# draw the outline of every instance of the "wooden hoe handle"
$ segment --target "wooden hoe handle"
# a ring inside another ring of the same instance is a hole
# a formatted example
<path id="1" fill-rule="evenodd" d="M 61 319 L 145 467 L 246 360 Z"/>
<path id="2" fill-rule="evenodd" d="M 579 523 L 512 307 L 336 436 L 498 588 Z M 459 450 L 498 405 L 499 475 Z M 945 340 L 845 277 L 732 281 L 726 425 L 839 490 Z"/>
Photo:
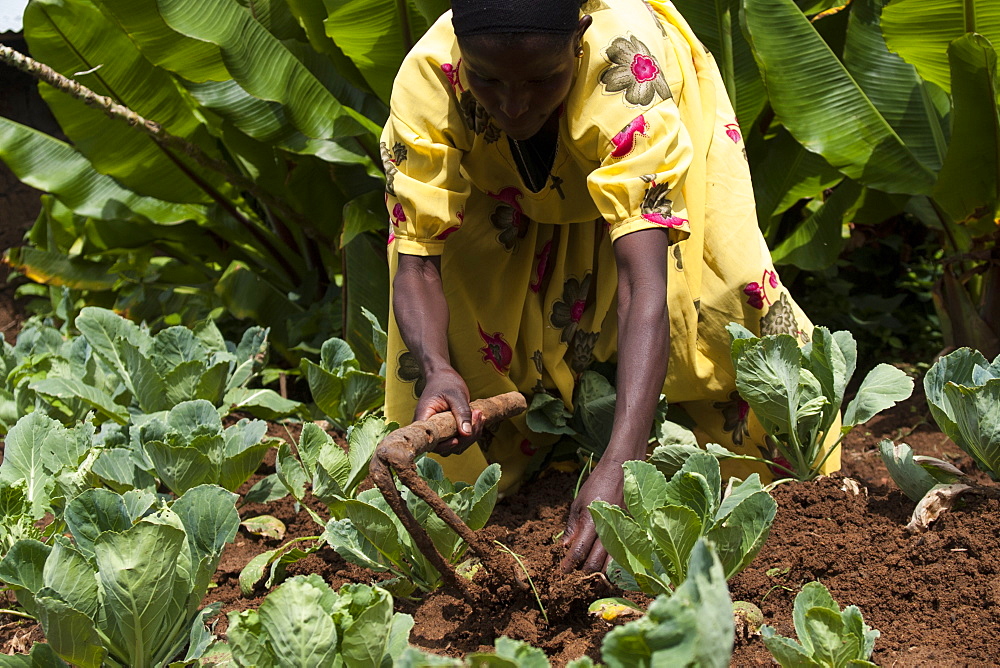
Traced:
<path id="1" fill-rule="evenodd" d="M 388 503 L 430 563 L 441 572 L 446 584 L 457 590 L 470 602 L 478 598 L 471 582 L 458 576 L 454 569 L 438 552 L 428 534 L 411 514 L 394 482 L 392 473 L 424 502 L 477 553 L 488 570 L 509 581 L 520 590 L 528 587 L 518 576 L 513 561 L 504 555 L 490 542 L 477 536 L 463 521 L 427 484 L 418 474 L 414 461 L 418 455 L 431 451 L 439 442 L 455 437 L 459 432 L 452 412 L 445 412 L 395 430 L 385 437 L 377 447 L 370 466 L 370 475 Z M 517 392 L 509 393 L 471 402 L 471 409 L 482 411 L 484 423 L 490 425 L 515 416 L 525 411 L 527 407 L 525 396 Z"/>

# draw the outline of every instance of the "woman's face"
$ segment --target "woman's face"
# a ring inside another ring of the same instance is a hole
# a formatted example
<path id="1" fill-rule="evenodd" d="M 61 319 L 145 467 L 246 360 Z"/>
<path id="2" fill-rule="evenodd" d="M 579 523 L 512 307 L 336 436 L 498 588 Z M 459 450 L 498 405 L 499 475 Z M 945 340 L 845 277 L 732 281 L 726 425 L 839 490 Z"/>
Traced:
<path id="1" fill-rule="evenodd" d="M 583 31 L 589 23 L 588 19 L 578 33 L 569 37 L 546 35 L 517 35 L 513 41 L 506 41 L 490 36 L 486 39 L 468 38 L 459 41 L 468 88 L 501 129 L 514 140 L 525 140 L 538 133 L 566 99 L 576 72 L 578 59 L 574 56 Z"/>

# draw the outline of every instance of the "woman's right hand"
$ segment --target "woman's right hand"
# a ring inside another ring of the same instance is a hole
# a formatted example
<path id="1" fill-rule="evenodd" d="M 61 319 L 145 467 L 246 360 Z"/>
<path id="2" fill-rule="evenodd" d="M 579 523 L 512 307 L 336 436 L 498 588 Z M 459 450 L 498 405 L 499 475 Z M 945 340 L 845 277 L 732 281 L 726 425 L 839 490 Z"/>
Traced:
<path id="1" fill-rule="evenodd" d="M 444 456 L 461 453 L 478 440 L 482 434 L 483 422 L 481 411 L 471 409 L 467 385 L 459 374 L 452 367 L 446 367 L 426 376 L 426 384 L 417 405 L 414 420 L 425 420 L 436 414 L 451 411 L 455 418 L 459 436 L 440 442 L 433 451 Z"/>

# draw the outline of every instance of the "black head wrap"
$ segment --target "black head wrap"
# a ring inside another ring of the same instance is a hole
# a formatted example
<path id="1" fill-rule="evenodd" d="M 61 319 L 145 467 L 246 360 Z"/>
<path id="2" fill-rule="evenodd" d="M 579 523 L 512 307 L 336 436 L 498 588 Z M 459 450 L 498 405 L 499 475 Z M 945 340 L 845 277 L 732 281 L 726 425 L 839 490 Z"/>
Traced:
<path id="1" fill-rule="evenodd" d="M 570 34 L 577 29 L 579 21 L 580 0 L 452 0 L 454 33 L 459 37 L 484 34 L 517 33 Z"/>

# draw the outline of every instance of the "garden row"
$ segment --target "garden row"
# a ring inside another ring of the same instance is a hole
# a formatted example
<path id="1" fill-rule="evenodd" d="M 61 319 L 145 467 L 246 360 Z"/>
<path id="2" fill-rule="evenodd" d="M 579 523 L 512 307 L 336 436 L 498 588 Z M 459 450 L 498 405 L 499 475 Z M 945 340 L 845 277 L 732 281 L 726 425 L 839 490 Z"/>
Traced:
<path id="1" fill-rule="evenodd" d="M 222 418 L 232 410 L 272 410 L 292 404 L 269 390 L 249 387 L 266 357 L 265 332 L 252 328 L 238 345 L 225 343 L 211 325 L 169 328 L 155 335 L 107 311 L 90 307 L 76 319 L 80 335 L 67 338 L 46 324 L 32 322 L 3 353 L 5 415 L 15 422 L 7 434 L 0 480 L 2 523 L 0 577 L 44 630 L 48 643 L 36 645 L 31 662 L 65 661 L 78 665 L 162 665 L 173 660 L 196 661 L 228 651 L 236 665 L 377 665 L 383 656 L 420 666 L 434 660 L 406 647 L 412 619 L 393 611 L 392 596 L 416 598 L 441 586 L 441 575 L 425 558 L 376 488 L 361 490 L 374 448 L 394 425 L 343 407 L 325 413 L 348 417 L 346 450 L 313 421 L 304 423 L 296 447 L 265 438 L 265 423 L 243 418 L 224 428 Z M 756 475 L 723 485 L 718 461 L 739 456 L 714 445 L 702 451 L 682 426 L 663 421 L 650 439 L 660 443 L 648 461 L 625 464 L 625 510 L 598 501 L 591 507 L 602 541 L 614 559 L 608 575 L 619 588 L 658 597 L 640 619 L 611 630 L 603 644 L 603 660 L 612 666 L 632 663 L 644 656 L 726 665 L 733 646 L 733 610 L 725 582 L 749 565 L 766 540 L 778 506 Z M 733 325 L 733 355 L 740 391 L 777 443 L 771 468 L 800 480 L 812 479 L 838 440 L 826 438 L 836 420 L 857 358 L 851 336 L 818 328 L 803 349 L 788 335 L 758 338 Z M 240 526 L 266 533 L 278 521 L 266 515 L 240 518 L 236 504 L 265 503 L 289 495 L 302 504 L 316 523 L 318 535 L 292 539 L 251 559 L 239 579 L 244 592 L 280 584 L 289 565 L 328 545 L 349 563 L 389 575 L 374 588 L 354 583 L 335 593 L 318 577 L 298 576 L 281 585 L 256 610 L 231 614 L 226 644 L 214 639 L 204 625 L 218 607 L 200 608 L 223 550 Z M 962 350 L 939 360 L 924 380 L 930 406 L 940 426 L 992 476 L 998 469 L 1000 358 L 991 365 L 980 354 Z M 856 607 L 841 611 L 821 585 L 806 586 L 795 605 L 799 645 L 764 626 L 760 631 L 779 662 L 867 660 L 877 634 L 865 626 Z M 882 457 L 902 489 L 915 500 L 936 501 L 962 491 L 961 472 L 938 460 L 912 457 L 906 446 L 885 442 Z M 484 527 L 496 503 L 500 469 L 491 465 L 473 485 L 449 483 L 434 460 L 424 458 L 417 470 L 473 530 Z M 843 433 L 910 394 L 912 382 L 895 368 L 882 364 L 868 375 L 843 413 Z M 443 556 L 473 580 L 478 568 L 465 543 L 404 487 L 405 501 Z M 344 343 L 332 339 L 315 369 L 329 385 L 357 371 Z M 563 426 L 583 423 L 539 394 L 528 414 L 533 423 Z M 262 479 L 240 499 L 234 493 L 259 467 L 267 451 L 276 445 L 275 473 Z M 507 640 L 498 641 L 497 654 L 519 664 L 541 651 Z M 595 610 L 610 618 L 634 604 L 619 599 L 594 602 Z M 375 375 L 372 405 L 381 405 L 381 380 Z M 563 430 L 590 446 L 596 436 Z M 300 403 L 289 413 L 310 414 Z"/>

